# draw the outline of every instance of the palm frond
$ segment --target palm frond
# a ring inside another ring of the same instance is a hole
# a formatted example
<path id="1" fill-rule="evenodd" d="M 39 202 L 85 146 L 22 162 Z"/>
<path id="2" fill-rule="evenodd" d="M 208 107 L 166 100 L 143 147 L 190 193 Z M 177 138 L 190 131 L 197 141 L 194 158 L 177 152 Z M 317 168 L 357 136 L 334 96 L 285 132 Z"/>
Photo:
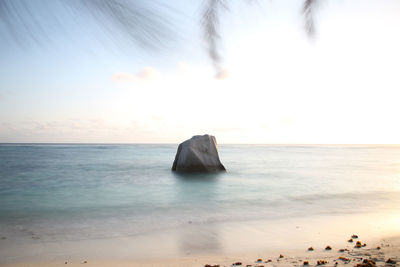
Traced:
<path id="1" fill-rule="evenodd" d="M 203 36 L 207 44 L 207 48 L 208 54 L 218 72 L 221 71 L 221 55 L 219 51 L 220 41 L 221 38 L 220 33 L 220 23 L 221 11 L 225 10 L 229 10 L 229 5 L 233 4 L 233 1 L 229 2 L 226 0 L 205 0 L 204 3 L 204 9 L 201 22 L 202 27 L 203 31 Z M 313 37 L 315 34 L 315 29 L 314 14 L 317 0 L 305 0 L 303 7 L 302 12 L 304 16 L 305 24 L 305 29 L 309 37 Z M 250 4 L 258 1 L 256 0 L 246 0 L 246 2 Z"/>
<path id="2" fill-rule="evenodd" d="M 312 37 L 315 35 L 315 30 L 314 13 L 315 7 L 317 3 L 317 0 L 305 0 L 303 7 L 303 12 L 305 20 L 305 29 L 309 36 Z"/>
<path id="3" fill-rule="evenodd" d="M 207 44 L 207 48 L 208 54 L 214 65 L 216 69 L 220 69 L 220 65 L 221 57 L 219 51 L 220 33 L 219 35 L 220 29 L 220 14 L 221 10 L 228 10 L 228 5 L 226 0 L 209 0 L 205 2 L 204 9 L 201 22 L 203 31 L 203 36 Z"/>
<path id="4" fill-rule="evenodd" d="M 68 28 L 68 25 L 78 17 L 90 18 L 104 29 L 110 37 L 123 36 L 147 48 L 158 48 L 171 38 L 173 34 L 172 27 L 168 17 L 161 10 L 167 8 L 155 0 L 150 1 L 146 0 L 42 0 L 38 1 L 28 0 L 0 0 L 0 40 L 8 35 L 21 44 L 31 41 L 39 44 L 51 40 L 54 28 L 59 29 Z M 228 10 L 233 1 L 225 0 L 204 0 L 201 22 L 203 37 L 206 42 L 208 54 L 217 71 L 221 71 L 220 34 L 220 23 L 222 11 Z M 318 0 L 304 0 L 302 12 L 305 20 L 305 30 L 311 38 L 315 33 L 314 11 Z M 246 0 L 248 4 L 258 0 Z"/>
<path id="5" fill-rule="evenodd" d="M 131 1 L 127 0 L 42 0 L 38 1 L 26 0 L 0 0 L 0 29 L 7 31 L 3 34 L 10 36 L 14 40 L 20 43 L 32 41 L 36 43 L 41 43 L 45 39 L 51 39 L 54 32 L 54 28 L 61 30 L 67 30 L 71 23 L 79 17 L 89 18 L 106 30 L 109 36 L 121 35 L 141 45 L 154 48 L 159 46 L 172 36 L 171 24 L 162 9 L 168 9 L 156 1 L 138 0 Z M 84 30 L 86 25 L 81 25 Z"/>

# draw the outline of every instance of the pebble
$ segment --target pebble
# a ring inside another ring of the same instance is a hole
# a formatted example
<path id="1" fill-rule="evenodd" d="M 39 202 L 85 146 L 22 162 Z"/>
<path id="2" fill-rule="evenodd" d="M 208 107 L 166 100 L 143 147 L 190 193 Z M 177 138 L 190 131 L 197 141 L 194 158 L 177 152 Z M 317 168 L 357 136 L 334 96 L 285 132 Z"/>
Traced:
<path id="1" fill-rule="evenodd" d="M 366 259 L 365 258 L 361 264 L 358 264 L 354 267 L 371 267 L 376 266 L 375 261 Z"/>
<path id="2" fill-rule="evenodd" d="M 396 261 L 393 260 L 389 258 L 386 262 L 386 263 L 391 264 L 396 264 Z"/>
<path id="3" fill-rule="evenodd" d="M 361 248 L 362 246 L 361 242 L 359 241 L 358 240 L 355 246 L 355 248 Z"/>

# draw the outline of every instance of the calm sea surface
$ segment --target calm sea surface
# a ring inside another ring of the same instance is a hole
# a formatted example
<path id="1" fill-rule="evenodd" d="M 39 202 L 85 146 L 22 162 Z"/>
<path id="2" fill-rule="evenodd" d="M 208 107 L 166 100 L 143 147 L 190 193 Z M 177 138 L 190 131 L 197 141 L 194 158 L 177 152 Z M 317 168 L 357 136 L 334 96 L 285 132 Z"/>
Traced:
<path id="1" fill-rule="evenodd" d="M 228 173 L 203 175 L 180 175 L 170 172 L 177 145 L 0 145 L 0 232 L 1 236 L 18 235 L 31 235 L 46 241 L 90 239 L 129 236 L 188 225 L 205 225 L 216 222 L 221 223 L 233 221 L 272 220 L 330 214 L 342 214 L 372 212 L 376 210 L 395 210 L 400 208 L 400 146 L 367 146 L 361 147 L 339 146 L 291 146 L 223 145 L 219 147 L 220 157 Z"/>

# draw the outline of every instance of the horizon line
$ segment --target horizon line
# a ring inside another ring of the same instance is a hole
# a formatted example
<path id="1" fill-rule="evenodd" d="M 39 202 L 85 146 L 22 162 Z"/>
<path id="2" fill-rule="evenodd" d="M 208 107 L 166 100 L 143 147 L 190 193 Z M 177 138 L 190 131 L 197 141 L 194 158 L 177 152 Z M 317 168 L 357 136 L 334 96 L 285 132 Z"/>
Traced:
<path id="1" fill-rule="evenodd" d="M 254 145 L 275 146 L 400 146 L 400 144 L 382 143 L 218 143 L 217 145 Z M 108 142 L 101 143 L 97 142 L 0 142 L 0 145 L 178 145 L 181 143 L 136 143 L 134 142 L 130 143 Z"/>

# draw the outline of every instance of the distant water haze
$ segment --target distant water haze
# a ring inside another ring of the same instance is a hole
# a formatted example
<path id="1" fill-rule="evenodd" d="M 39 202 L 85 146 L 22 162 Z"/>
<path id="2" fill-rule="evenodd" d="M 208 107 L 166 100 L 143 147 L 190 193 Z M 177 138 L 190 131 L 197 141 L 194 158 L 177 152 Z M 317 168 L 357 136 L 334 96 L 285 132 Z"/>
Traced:
<path id="1" fill-rule="evenodd" d="M 278 226 L 273 222 L 297 223 L 330 216 L 343 216 L 384 213 L 399 214 L 400 194 L 400 146 L 284 146 L 252 145 L 219 145 L 220 158 L 228 173 L 187 175 L 175 174 L 171 169 L 177 145 L 55 145 L 0 145 L 0 235 L 17 244 L 24 241 L 44 243 L 104 240 L 115 238 L 129 238 L 149 234 L 174 232 L 176 236 L 185 236 L 184 240 L 179 241 L 181 247 L 204 252 L 212 246 L 208 243 L 213 239 L 220 252 L 229 239 L 244 231 L 250 231 L 248 222 L 263 221 L 270 231 Z M 242 223 L 240 228 L 235 227 L 232 223 Z M 196 236 L 197 244 L 190 236 Z"/>

